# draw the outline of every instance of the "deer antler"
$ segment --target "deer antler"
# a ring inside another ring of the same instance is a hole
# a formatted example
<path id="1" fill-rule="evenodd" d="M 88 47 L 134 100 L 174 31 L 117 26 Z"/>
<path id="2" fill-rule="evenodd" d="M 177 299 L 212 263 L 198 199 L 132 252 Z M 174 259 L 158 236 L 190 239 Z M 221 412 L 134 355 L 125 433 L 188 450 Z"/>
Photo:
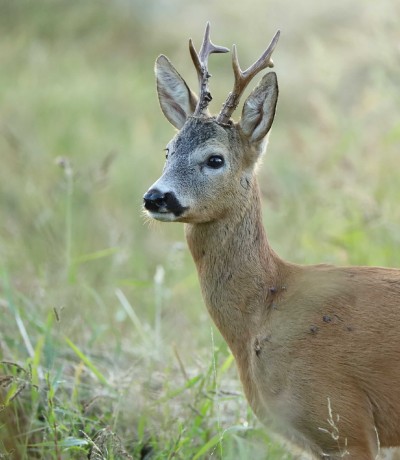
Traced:
<path id="1" fill-rule="evenodd" d="M 211 76 L 208 71 L 208 58 L 211 53 L 224 53 L 229 52 L 229 49 L 224 47 L 214 45 L 210 39 L 210 24 L 208 21 L 207 23 L 202 44 L 199 55 L 196 51 L 191 38 L 189 41 L 189 47 L 191 56 L 195 67 L 197 71 L 200 89 L 199 99 L 193 116 L 199 116 L 203 114 L 212 98 L 208 86 L 208 80 Z"/>
<path id="2" fill-rule="evenodd" d="M 268 47 L 259 59 L 251 66 L 247 70 L 242 71 L 239 64 L 235 45 L 233 45 L 232 65 L 235 79 L 233 90 L 229 95 L 220 112 L 216 120 L 219 124 L 227 124 L 229 121 L 232 114 L 238 105 L 240 98 L 248 84 L 254 77 L 258 73 L 262 70 L 268 67 L 273 67 L 273 63 L 271 56 L 279 39 L 280 33 L 278 29 L 272 40 Z"/>

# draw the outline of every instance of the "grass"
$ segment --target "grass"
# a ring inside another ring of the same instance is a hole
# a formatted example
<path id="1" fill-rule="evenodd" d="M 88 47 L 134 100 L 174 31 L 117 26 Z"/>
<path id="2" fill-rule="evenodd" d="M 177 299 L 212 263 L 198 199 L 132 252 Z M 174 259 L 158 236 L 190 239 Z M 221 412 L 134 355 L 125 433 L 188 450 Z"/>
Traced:
<path id="1" fill-rule="evenodd" d="M 277 27 L 283 30 L 275 59 L 281 90 L 279 109 L 260 178 L 265 208 L 265 223 L 272 245 L 280 255 L 295 262 L 400 266 L 399 243 L 400 228 L 398 154 L 400 145 L 398 51 L 399 4 L 394 0 L 323 3 L 310 0 L 302 3 L 249 1 L 246 5 L 198 4 L 174 0 L 169 2 L 105 1 L 72 3 L 65 0 L 0 0 L 0 160 L 0 363 L 0 453 L 3 458 L 80 459 L 174 458 L 273 459 L 291 458 L 285 447 L 257 423 L 244 400 L 231 354 L 206 314 L 193 265 L 179 225 L 146 225 L 141 212 L 141 196 L 161 172 L 164 146 L 173 133 L 158 108 L 153 79 L 153 62 L 160 52 L 167 54 L 194 88 L 196 78 L 187 54 L 186 40 L 191 35 L 198 44 L 206 19 L 212 20 L 214 42 L 225 45 L 237 42 L 243 67 L 257 56 Z M 231 87 L 230 59 L 210 60 L 215 111 Z"/>

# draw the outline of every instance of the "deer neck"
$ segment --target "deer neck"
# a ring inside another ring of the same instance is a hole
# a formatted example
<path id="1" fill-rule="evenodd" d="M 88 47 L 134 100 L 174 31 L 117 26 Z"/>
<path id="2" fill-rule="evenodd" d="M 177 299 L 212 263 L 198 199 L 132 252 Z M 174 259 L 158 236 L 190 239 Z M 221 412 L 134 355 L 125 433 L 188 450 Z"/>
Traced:
<path id="1" fill-rule="evenodd" d="M 265 318 L 269 288 L 276 285 L 281 272 L 280 265 L 283 263 L 270 247 L 263 227 L 259 189 L 255 180 L 251 187 L 249 200 L 241 207 L 240 211 L 219 220 L 202 224 L 185 224 L 185 231 L 188 244 L 197 268 L 204 300 L 211 316 L 235 355 L 243 353 L 243 341 L 248 341 L 262 317 Z"/>

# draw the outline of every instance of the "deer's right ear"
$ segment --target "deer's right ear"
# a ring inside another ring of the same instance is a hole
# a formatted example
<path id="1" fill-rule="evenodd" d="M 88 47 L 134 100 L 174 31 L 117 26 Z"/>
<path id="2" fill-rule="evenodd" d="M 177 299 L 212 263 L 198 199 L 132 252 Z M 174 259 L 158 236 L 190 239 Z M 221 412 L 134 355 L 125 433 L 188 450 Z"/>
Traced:
<path id="1" fill-rule="evenodd" d="M 157 84 L 157 88 L 158 96 L 161 108 L 165 116 L 171 124 L 178 129 L 182 128 L 188 116 L 192 115 L 196 107 L 197 101 L 196 95 L 191 91 L 186 83 L 165 55 L 161 55 L 156 59 L 155 69 Z"/>

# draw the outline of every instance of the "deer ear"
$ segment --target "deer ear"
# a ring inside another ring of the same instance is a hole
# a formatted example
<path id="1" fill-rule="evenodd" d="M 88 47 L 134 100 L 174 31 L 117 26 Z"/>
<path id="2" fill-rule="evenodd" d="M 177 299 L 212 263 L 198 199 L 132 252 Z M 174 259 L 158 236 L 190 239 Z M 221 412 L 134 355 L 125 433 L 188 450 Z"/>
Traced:
<path id="1" fill-rule="evenodd" d="M 187 118 L 194 112 L 197 102 L 197 97 L 189 88 L 184 80 L 177 71 L 165 55 L 161 55 L 156 59 L 155 70 L 158 96 L 161 108 L 165 116 L 172 125 L 181 130 Z"/>
<path id="2" fill-rule="evenodd" d="M 249 139 L 251 143 L 260 143 L 268 133 L 272 125 L 274 119 L 278 95 L 278 87 L 276 74 L 274 72 L 266 73 L 256 88 L 252 92 L 244 103 L 241 119 L 239 124 L 243 132 Z"/>

